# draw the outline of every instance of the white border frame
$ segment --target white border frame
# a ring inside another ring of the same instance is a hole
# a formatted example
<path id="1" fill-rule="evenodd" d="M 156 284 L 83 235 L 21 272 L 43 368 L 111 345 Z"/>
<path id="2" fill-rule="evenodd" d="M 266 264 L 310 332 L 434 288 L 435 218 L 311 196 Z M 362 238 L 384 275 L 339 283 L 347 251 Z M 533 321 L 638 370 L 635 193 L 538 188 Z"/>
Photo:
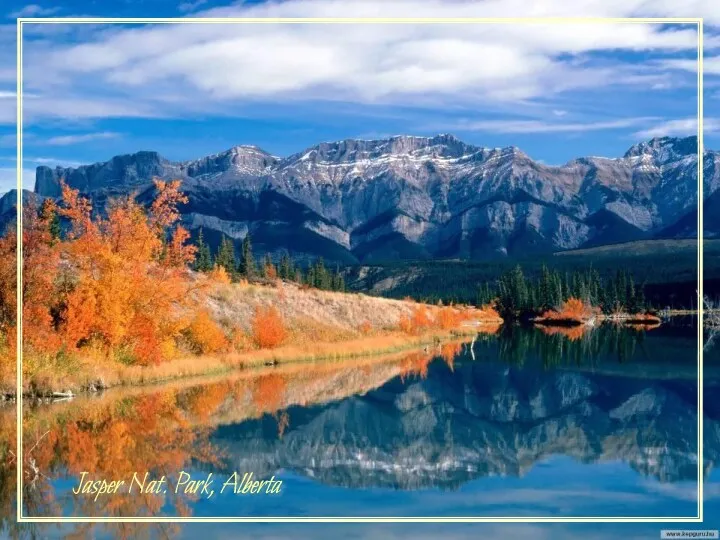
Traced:
<path id="1" fill-rule="evenodd" d="M 516 522 L 522 523 L 557 522 L 648 522 L 653 523 L 676 522 L 703 522 L 703 514 L 703 341 L 703 157 L 704 153 L 703 134 L 703 18 L 626 18 L 556 17 L 530 18 L 526 17 L 488 18 L 230 18 L 17 18 L 17 25 L 17 273 L 18 277 L 17 294 L 17 396 L 17 522 L 22 523 L 120 522 L 179 523 L 212 522 L 216 523 L 269 522 L 275 523 L 292 522 L 363 522 L 386 523 L 428 522 Z M 23 24 L 100 24 L 104 23 L 138 24 L 341 24 L 696 24 L 698 33 L 697 73 L 698 89 L 697 113 L 698 122 L 698 311 L 698 515 L 693 517 L 494 517 L 229 517 L 206 518 L 186 517 L 31 517 L 22 515 L 22 477 L 24 463 L 22 437 L 22 231 L 23 104 L 22 99 L 23 81 L 22 48 Z"/>

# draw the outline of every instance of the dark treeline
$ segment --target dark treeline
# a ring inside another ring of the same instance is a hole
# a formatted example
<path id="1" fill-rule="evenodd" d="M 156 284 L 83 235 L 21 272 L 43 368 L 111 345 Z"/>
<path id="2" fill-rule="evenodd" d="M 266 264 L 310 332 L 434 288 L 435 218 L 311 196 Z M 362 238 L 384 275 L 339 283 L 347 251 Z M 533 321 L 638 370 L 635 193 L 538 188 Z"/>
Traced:
<path id="1" fill-rule="evenodd" d="M 648 308 L 644 293 L 644 284 L 637 286 L 631 274 L 625 270 L 617 270 L 615 276 L 608 278 L 601 278 L 600 274 L 592 268 L 582 271 L 562 272 L 549 269 L 543 264 L 539 277 L 533 279 L 525 276 L 519 264 L 513 270 L 506 272 L 494 282 L 485 282 L 479 289 L 476 304 L 480 305 L 496 301 L 496 307 L 502 316 L 512 316 L 526 312 L 538 313 L 551 309 L 557 309 L 570 298 L 576 298 L 588 305 L 601 308 L 604 313 L 623 312 L 636 313 Z"/>
<path id="2" fill-rule="evenodd" d="M 234 242 L 229 238 L 223 235 L 217 251 L 214 256 L 209 244 L 205 242 L 202 229 L 200 228 L 196 242 L 197 251 L 194 269 L 201 272 L 207 272 L 216 267 L 223 267 L 233 281 L 244 279 L 251 281 L 263 279 L 281 279 L 324 290 L 345 291 L 345 280 L 338 266 L 333 272 L 326 267 L 322 258 L 318 259 L 310 265 L 302 265 L 293 260 L 288 252 L 283 252 L 276 264 L 268 253 L 260 262 L 256 261 L 253 250 L 251 237 L 248 233 L 243 240 L 240 255 L 236 256 Z"/>
<path id="3" fill-rule="evenodd" d="M 379 281 L 391 286 L 383 288 L 382 294 L 395 298 L 409 297 L 430 303 L 477 303 L 479 290 L 486 282 L 495 288 L 498 277 L 520 264 L 526 277 L 536 280 L 540 277 L 543 264 L 561 274 L 583 273 L 593 268 L 604 282 L 615 279 L 619 268 L 633 277 L 636 289 L 641 287 L 647 304 L 655 308 L 697 309 L 697 251 L 680 247 L 674 252 L 660 249 L 656 252 L 643 244 L 640 248 L 631 246 L 614 249 L 610 253 L 588 254 L 540 255 L 530 258 L 509 258 L 478 261 L 469 260 L 457 261 L 438 260 L 434 261 L 396 261 L 382 264 L 349 266 L 345 269 L 346 283 L 355 290 L 371 290 Z M 705 291 L 712 299 L 720 298 L 720 241 L 707 241 L 705 247 L 704 273 Z"/>

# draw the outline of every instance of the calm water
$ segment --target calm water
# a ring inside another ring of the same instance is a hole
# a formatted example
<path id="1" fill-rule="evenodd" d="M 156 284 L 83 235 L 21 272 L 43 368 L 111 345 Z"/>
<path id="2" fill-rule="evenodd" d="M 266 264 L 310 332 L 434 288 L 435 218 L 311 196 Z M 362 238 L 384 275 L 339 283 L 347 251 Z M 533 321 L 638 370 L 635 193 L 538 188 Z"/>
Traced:
<path id="1" fill-rule="evenodd" d="M 26 420 L 25 445 L 36 445 L 33 455 L 39 474 L 29 475 L 24 504 L 27 515 L 330 516 L 636 516 L 681 517 L 697 515 L 697 352 L 694 326 L 680 323 L 645 331 L 604 326 L 585 333 L 551 333 L 518 327 L 502 329 L 498 335 L 480 336 L 471 344 L 445 345 L 442 349 L 338 364 L 302 365 L 239 373 L 228 378 L 122 392 L 31 409 Z M 98 501 L 71 493 L 82 471 L 90 471 L 95 478 L 132 478 L 132 472 L 148 470 L 153 478 L 168 477 L 167 493 L 161 496 L 103 496 Z M 714 468 L 720 447 L 720 408 L 710 398 L 720 382 L 716 351 L 705 357 L 705 477 L 707 493 L 716 493 Z M 235 471 L 283 481 L 280 495 L 235 495 L 228 489 L 220 495 L 221 484 Z M 215 495 L 210 498 L 173 494 L 181 469 L 198 481 L 213 473 Z"/>

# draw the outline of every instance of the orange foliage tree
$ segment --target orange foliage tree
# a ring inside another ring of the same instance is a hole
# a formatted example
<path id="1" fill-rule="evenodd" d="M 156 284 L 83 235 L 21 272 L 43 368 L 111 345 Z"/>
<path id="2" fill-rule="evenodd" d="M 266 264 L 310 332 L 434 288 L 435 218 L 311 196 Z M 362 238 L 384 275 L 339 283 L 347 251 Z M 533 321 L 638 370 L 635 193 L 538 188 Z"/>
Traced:
<path id="1" fill-rule="evenodd" d="M 257 306 L 251 321 L 252 327 L 253 338 L 257 346 L 261 348 L 274 348 L 281 344 L 287 337 L 287 333 L 281 316 L 278 310 L 273 306 L 265 307 Z"/>
<path id="2" fill-rule="evenodd" d="M 543 318 L 554 320 L 568 320 L 583 321 L 588 319 L 598 312 L 598 308 L 594 308 L 590 305 L 577 298 L 571 297 L 564 302 L 559 311 L 549 310 L 542 314 Z"/>
<path id="3" fill-rule="evenodd" d="M 417 305 L 409 316 L 401 316 L 399 323 L 400 330 L 409 334 L 418 334 L 431 328 L 434 322 L 429 313 L 427 306 L 423 305 Z"/>
<path id="4" fill-rule="evenodd" d="M 166 359 L 185 324 L 179 312 L 189 304 L 191 280 L 186 279 L 187 265 L 194 259 L 195 247 L 187 244 L 190 234 L 176 223 L 179 218 L 177 205 L 188 200 L 179 190 L 180 181 L 166 182 L 155 180 L 156 197 L 148 212 L 130 195 L 108 204 L 106 217 L 94 216 L 90 201 L 62 182 L 62 202 L 56 207 L 52 202 L 44 204 L 42 212 L 29 207 L 23 230 L 23 321 L 25 346 L 31 351 L 52 352 L 64 348 L 70 352 L 91 344 L 110 355 L 123 351 L 130 361 L 141 364 L 157 363 Z M 52 237 L 50 224 L 56 213 L 66 218 L 70 226 L 63 240 Z"/>
<path id="5" fill-rule="evenodd" d="M 207 310 L 200 310 L 195 316 L 188 328 L 188 333 L 191 341 L 198 352 L 205 354 L 218 352 L 228 348 L 229 342 L 225 334 L 216 322 L 212 319 Z"/>
<path id="6" fill-rule="evenodd" d="M 0 237 L 0 381 L 7 382 L 14 380 L 14 371 L 16 355 L 16 330 L 17 296 L 16 286 L 17 274 L 17 267 L 16 248 L 17 244 L 15 230 L 10 230 L 4 237 Z"/>

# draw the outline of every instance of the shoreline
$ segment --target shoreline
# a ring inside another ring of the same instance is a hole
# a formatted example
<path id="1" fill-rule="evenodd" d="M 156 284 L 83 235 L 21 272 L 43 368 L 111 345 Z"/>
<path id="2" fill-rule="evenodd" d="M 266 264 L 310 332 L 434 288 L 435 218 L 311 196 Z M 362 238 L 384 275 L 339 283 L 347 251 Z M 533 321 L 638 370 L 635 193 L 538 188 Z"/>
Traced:
<path id="1" fill-rule="evenodd" d="M 631 313 L 621 312 L 609 314 L 599 313 L 579 315 L 564 315 L 560 313 L 555 313 L 550 316 L 537 316 L 529 318 L 529 322 L 535 325 L 554 327 L 562 327 L 569 328 L 581 326 L 593 326 L 598 323 L 601 324 L 605 322 L 618 323 L 631 326 L 643 324 L 657 326 L 661 325 L 663 320 L 659 313 Z M 679 310 L 675 312 L 663 312 L 666 317 L 680 316 L 692 314 L 697 314 L 697 311 L 687 310 Z"/>
<path id="2" fill-rule="evenodd" d="M 240 353 L 229 353 L 208 357 L 185 357 L 163 364 L 148 366 L 103 366 L 105 372 L 87 363 L 88 370 L 81 370 L 78 379 L 70 383 L 23 391 L 23 399 L 61 401 L 83 395 L 91 395 L 119 387 L 140 387 L 193 378 L 218 376 L 243 370 L 282 365 L 318 362 L 340 362 L 356 358 L 380 356 L 407 351 L 432 344 L 438 345 L 460 338 L 473 336 L 485 329 L 497 327 L 507 322 L 501 319 L 467 321 L 460 327 L 445 331 L 438 330 L 417 336 L 398 334 L 371 336 L 339 342 L 320 342 L 310 350 L 302 347 L 288 346 L 272 349 L 263 349 Z M 662 320 L 637 319 L 632 314 L 616 315 L 599 315 L 595 317 L 596 323 L 619 323 L 625 325 L 650 324 L 660 326 Z M 586 321 L 556 319 L 538 320 L 537 318 L 529 321 L 531 325 L 565 328 L 594 325 Z M 5 385 L 5 389 L 0 390 L 0 404 L 17 401 L 17 392 Z M 665 314 L 672 316 L 696 315 L 698 310 L 674 310 Z"/>
<path id="3" fill-rule="evenodd" d="M 264 349 L 243 353 L 231 353 L 210 357 L 186 357 L 155 366 L 113 366 L 115 373 L 98 374 L 89 370 L 82 373 L 76 381 L 56 387 L 41 388 L 35 391 L 24 390 L 22 396 L 26 400 L 48 400 L 61 401 L 83 395 L 93 395 L 113 388 L 149 386 L 198 377 L 212 377 L 250 369 L 317 362 L 333 363 L 364 357 L 372 357 L 404 352 L 424 346 L 427 353 L 430 345 L 436 346 L 462 338 L 469 338 L 482 332 L 483 327 L 499 326 L 502 321 L 471 321 L 461 327 L 446 331 L 437 331 L 416 336 L 394 334 L 382 336 L 373 336 L 349 341 L 318 343 L 311 351 L 291 346 L 272 349 Z M 17 401 L 17 392 L 8 389 L 0 392 L 0 404 Z M 385 343 L 379 346 L 373 342 L 379 338 Z M 168 370 L 175 370 L 168 375 Z"/>

